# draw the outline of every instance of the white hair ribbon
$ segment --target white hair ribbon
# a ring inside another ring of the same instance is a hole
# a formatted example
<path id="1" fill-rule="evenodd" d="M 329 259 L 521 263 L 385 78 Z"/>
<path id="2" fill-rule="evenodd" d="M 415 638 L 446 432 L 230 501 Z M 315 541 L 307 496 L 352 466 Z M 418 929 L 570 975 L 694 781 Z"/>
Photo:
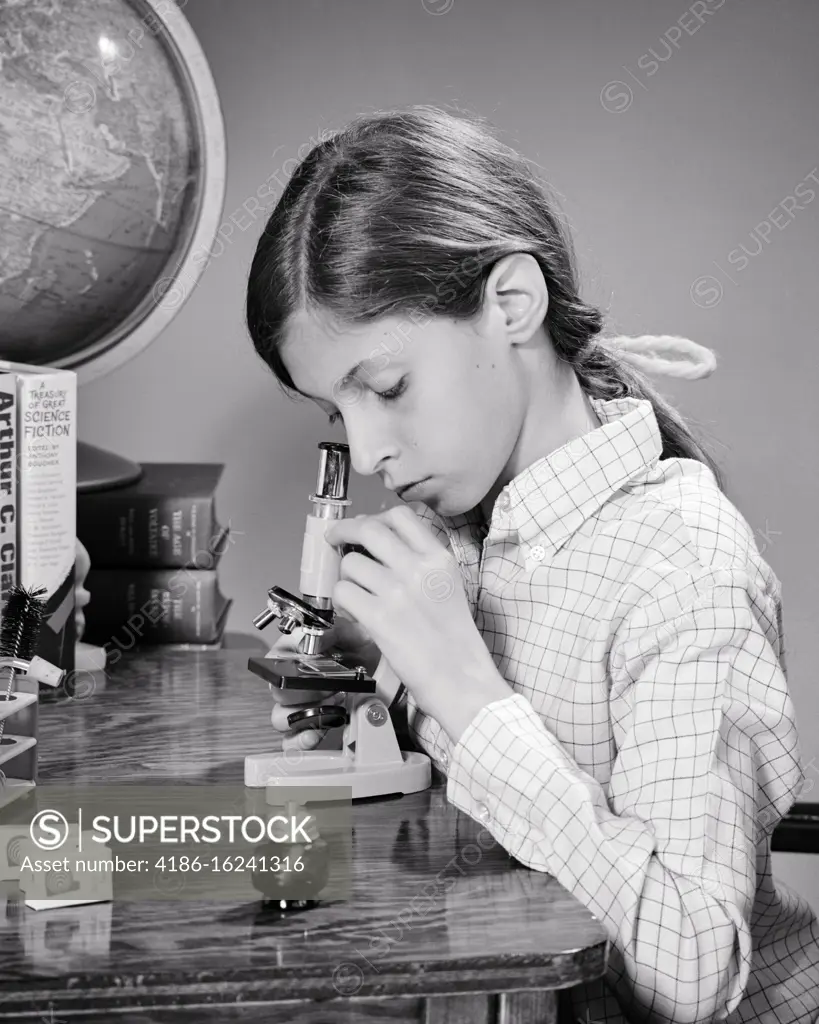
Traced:
<path id="1" fill-rule="evenodd" d="M 712 350 L 683 337 L 664 335 L 644 335 L 635 337 L 618 335 L 619 336 L 597 338 L 598 343 L 611 348 L 625 360 L 646 374 L 657 374 L 687 379 L 700 379 L 711 375 L 716 368 L 716 355 Z"/>

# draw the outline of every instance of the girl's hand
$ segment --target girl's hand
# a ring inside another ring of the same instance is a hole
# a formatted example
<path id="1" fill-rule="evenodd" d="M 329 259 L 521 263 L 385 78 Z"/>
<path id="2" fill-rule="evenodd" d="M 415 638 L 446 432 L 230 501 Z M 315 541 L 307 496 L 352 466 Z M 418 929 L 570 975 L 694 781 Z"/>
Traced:
<path id="1" fill-rule="evenodd" d="M 340 576 L 332 595 L 333 604 L 364 627 L 399 678 L 407 685 L 420 708 L 443 725 L 457 719 L 456 709 L 469 697 L 472 707 L 477 696 L 497 700 L 514 692 L 500 675 L 473 620 L 457 562 L 409 506 L 399 506 L 377 515 L 364 515 L 337 521 L 325 532 L 326 541 L 336 547 L 348 543 L 363 546 L 372 557 L 353 551 L 341 559 Z"/>
<path id="2" fill-rule="evenodd" d="M 85 617 L 83 609 L 89 602 L 91 598 L 89 591 L 84 586 L 86 578 L 91 567 L 90 557 L 86 549 L 77 537 L 76 542 L 75 589 L 75 617 L 76 639 L 80 642 L 85 631 Z"/>

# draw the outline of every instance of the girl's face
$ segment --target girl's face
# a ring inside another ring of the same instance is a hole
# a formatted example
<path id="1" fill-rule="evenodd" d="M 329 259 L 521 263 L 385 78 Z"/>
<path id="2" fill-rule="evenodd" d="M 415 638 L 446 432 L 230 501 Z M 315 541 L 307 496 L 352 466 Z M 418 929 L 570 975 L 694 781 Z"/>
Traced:
<path id="1" fill-rule="evenodd" d="M 525 414 L 528 394 L 526 369 L 501 331 L 492 331 L 490 320 L 472 323 L 425 315 L 418 324 L 409 315 L 390 317 L 362 326 L 340 329 L 325 315 L 302 314 L 291 323 L 281 356 L 298 390 L 315 401 L 334 421 L 344 422 L 353 470 L 363 475 L 379 474 L 386 487 L 407 501 L 422 501 L 442 515 L 455 515 L 473 509 L 492 491 L 515 450 Z"/>

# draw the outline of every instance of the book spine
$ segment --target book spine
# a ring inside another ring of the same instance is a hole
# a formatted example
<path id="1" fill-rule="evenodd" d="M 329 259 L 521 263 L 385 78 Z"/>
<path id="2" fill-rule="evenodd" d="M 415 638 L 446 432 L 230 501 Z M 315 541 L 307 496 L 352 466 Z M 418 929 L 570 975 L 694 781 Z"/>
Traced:
<path id="1" fill-rule="evenodd" d="M 0 625 L 3 618 L 11 587 L 19 582 L 18 550 L 19 546 L 18 504 L 19 444 L 19 424 L 18 377 L 15 372 L 0 372 Z M 5 742 L 13 742 L 17 739 L 37 738 L 39 731 L 39 702 L 33 702 L 0 724 L 0 733 L 4 733 Z M 2 763 L 2 773 L 5 778 L 35 782 L 38 774 L 39 753 L 37 744 Z M 22 672 L 13 678 L 12 689 L 18 693 L 39 694 L 40 685 Z M 10 681 L 8 671 L 3 671 L 0 675 L 0 689 L 5 694 Z"/>
<path id="2" fill-rule="evenodd" d="M 130 570 L 106 568 L 96 569 L 92 566 L 85 585 L 92 597 L 85 609 L 87 642 L 105 646 L 109 644 L 125 649 L 142 644 L 163 643 L 214 643 L 219 639 L 224 613 L 229 602 L 219 593 L 217 571 L 167 568 Z"/>
<path id="3" fill-rule="evenodd" d="M 184 567 L 207 569 L 215 567 L 220 549 L 215 537 L 214 496 L 182 498 L 173 496 L 119 495 L 115 491 L 101 495 L 78 496 L 78 536 L 88 551 L 92 565 L 99 567 L 179 568 Z"/>
<path id="4" fill-rule="evenodd" d="M 18 583 L 17 549 L 17 473 L 18 453 L 17 390 L 18 386 L 16 374 L 0 372 L 0 622 L 1 624 L 10 589 Z"/>
<path id="5" fill-rule="evenodd" d="M 18 481 L 18 564 L 20 584 L 26 588 L 45 587 L 47 606 L 36 649 L 39 656 L 69 672 L 73 671 L 76 638 L 74 581 L 76 557 L 76 486 L 77 376 L 71 370 L 49 371 L 18 373 L 18 442 L 19 458 Z"/>

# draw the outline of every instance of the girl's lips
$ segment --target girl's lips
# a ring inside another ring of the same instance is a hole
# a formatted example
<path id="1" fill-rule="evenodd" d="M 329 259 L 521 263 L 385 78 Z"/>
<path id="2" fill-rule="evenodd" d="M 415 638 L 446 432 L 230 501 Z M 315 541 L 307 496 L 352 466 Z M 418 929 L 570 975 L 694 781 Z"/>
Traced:
<path id="1" fill-rule="evenodd" d="M 398 496 L 403 499 L 408 495 L 420 489 L 430 478 L 424 478 L 424 479 L 412 484 L 397 491 Z"/>

